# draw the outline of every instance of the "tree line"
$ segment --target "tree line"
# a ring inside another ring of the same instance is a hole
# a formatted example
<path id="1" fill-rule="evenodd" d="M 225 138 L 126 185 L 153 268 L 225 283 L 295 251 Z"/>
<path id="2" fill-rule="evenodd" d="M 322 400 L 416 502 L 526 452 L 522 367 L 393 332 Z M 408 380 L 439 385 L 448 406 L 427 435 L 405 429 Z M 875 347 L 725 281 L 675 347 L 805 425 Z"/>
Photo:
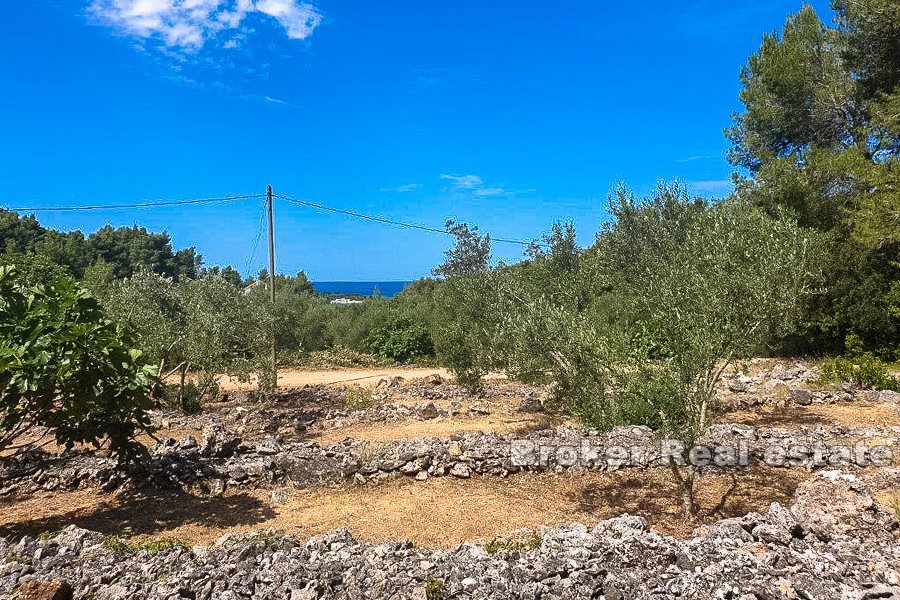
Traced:
<path id="1" fill-rule="evenodd" d="M 139 270 L 144 269 L 176 280 L 197 277 L 202 270 L 202 256 L 192 247 L 174 251 L 169 233 L 152 233 L 139 226 L 115 228 L 107 225 L 86 237 L 81 231 L 62 232 L 43 227 L 33 215 L 20 215 L 12 211 L 0 210 L 0 249 L 9 263 L 10 257 L 25 258 L 36 256 L 62 268 L 71 276 L 80 279 L 97 263 L 107 264 L 115 276 L 120 279 L 130 277 Z"/>

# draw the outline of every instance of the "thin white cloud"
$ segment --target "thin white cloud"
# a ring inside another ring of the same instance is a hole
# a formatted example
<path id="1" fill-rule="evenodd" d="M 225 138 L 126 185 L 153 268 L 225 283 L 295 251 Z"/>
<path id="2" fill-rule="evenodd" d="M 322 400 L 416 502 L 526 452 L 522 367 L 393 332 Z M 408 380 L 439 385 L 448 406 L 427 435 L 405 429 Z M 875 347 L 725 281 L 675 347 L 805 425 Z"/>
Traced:
<path id="1" fill-rule="evenodd" d="M 287 33 L 289 38 L 302 40 L 311 36 L 314 30 L 321 22 L 321 15 L 312 5 L 292 0 L 257 0 L 255 7 L 257 11 L 273 17 L 283 26 Z"/>
<path id="2" fill-rule="evenodd" d="M 382 188 L 379 191 L 386 192 L 402 193 L 415 191 L 423 187 L 421 183 L 410 183 L 394 187 Z"/>
<path id="3" fill-rule="evenodd" d="M 508 193 L 505 189 L 501 187 L 484 187 L 473 190 L 473 196 L 483 197 L 496 196 L 502 195 Z"/>
<path id="4" fill-rule="evenodd" d="M 684 163 L 696 161 L 701 160 L 707 160 L 717 158 L 721 158 L 721 155 L 698 155 L 694 156 L 690 156 L 685 158 L 675 160 L 676 163 Z"/>
<path id="5" fill-rule="evenodd" d="M 200 49 L 210 40 L 219 36 L 226 38 L 220 41 L 223 48 L 232 48 L 238 45 L 241 25 L 247 16 L 255 13 L 267 15 L 275 19 L 291 39 L 307 39 L 322 21 L 322 16 L 313 5 L 297 0 L 91 0 L 90 13 L 99 21 L 113 28 L 121 34 L 158 42 L 167 48 L 192 51 Z"/>
<path id="6" fill-rule="evenodd" d="M 476 175 L 441 174 L 440 178 L 451 182 L 450 188 L 445 188 L 445 191 L 470 194 L 474 197 L 479 198 L 483 198 L 501 196 L 514 196 L 518 191 L 510 190 L 503 186 L 498 184 L 486 185 L 483 179 Z M 534 190 L 524 190 L 524 192 L 530 192 Z"/>
<path id="7" fill-rule="evenodd" d="M 284 106 L 295 106 L 287 101 L 277 98 L 270 96 L 266 95 L 262 98 L 267 102 Z"/>
<path id="8" fill-rule="evenodd" d="M 483 186 L 483 181 L 481 177 L 474 175 L 463 175 L 441 174 L 439 178 L 451 181 L 454 187 L 464 190 L 471 190 Z"/>

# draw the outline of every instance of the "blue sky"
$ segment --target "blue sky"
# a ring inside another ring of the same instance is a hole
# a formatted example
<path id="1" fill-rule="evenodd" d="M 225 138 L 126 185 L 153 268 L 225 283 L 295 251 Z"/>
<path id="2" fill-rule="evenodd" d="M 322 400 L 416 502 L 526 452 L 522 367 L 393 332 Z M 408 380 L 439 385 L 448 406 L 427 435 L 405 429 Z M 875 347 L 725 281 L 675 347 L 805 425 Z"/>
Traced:
<path id="1" fill-rule="evenodd" d="M 659 178 L 681 178 L 700 195 L 726 194 L 731 170 L 724 157 L 727 144 L 722 134 L 738 104 L 739 70 L 765 33 L 778 27 L 802 4 L 787 0 L 611 3 L 594 1 L 526 2 L 458 0 L 454 2 L 298 0 L 31 0 L 0 5 L 0 205 L 7 207 L 119 203 L 158 198 L 197 198 L 263 191 L 269 182 L 281 193 L 328 205 L 439 227 L 449 218 L 470 222 L 499 237 L 533 239 L 559 220 L 574 219 L 582 243 L 588 244 L 605 218 L 606 195 L 622 180 L 641 193 L 651 190 Z M 408 280 L 428 274 L 450 244 L 445 236 L 394 228 L 280 203 L 276 209 L 279 272 L 303 270 L 317 280 Z M 264 265 L 264 243 L 250 260 L 260 224 L 261 202 L 252 200 L 225 205 L 85 213 L 38 213 L 45 226 L 90 232 L 107 223 L 169 230 L 177 247 L 195 245 L 210 264 L 230 264 L 254 272 Z M 521 247 L 495 244 L 494 258 L 511 261 L 521 256 Z M 824 19 L 832 18 L 826 1 L 812 2 Z"/>

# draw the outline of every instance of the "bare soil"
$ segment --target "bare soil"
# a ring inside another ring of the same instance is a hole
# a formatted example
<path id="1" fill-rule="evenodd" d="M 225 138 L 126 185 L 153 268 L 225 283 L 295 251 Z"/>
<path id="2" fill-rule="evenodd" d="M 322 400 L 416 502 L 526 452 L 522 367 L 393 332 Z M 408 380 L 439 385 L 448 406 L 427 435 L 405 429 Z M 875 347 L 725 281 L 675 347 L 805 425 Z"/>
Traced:
<path id="1" fill-rule="evenodd" d="M 278 387 L 301 387 L 305 385 L 332 384 L 356 384 L 364 387 L 373 388 L 381 378 L 387 379 L 398 375 L 407 379 L 422 378 L 436 374 L 446 379 L 454 378 L 446 369 L 413 367 L 408 368 L 394 367 L 374 369 L 339 369 L 319 370 L 279 369 L 278 378 Z M 255 390 L 257 386 L 256 377 L 251 377 L 250 381 L 241 382 L 236 377 L 220 376 L 218 380 L 221 391 L 242 391 Z M 501 379 L 505 376 L 498 374 L 490 374 L 488 379 Z"/>
<path id="2" fill-rule="evenodd" d="M 418 482 L 399 480 L 375 486 L 346 486 L 305 490 L 283 490 L 234 493 L 213 499 L 170 491 L 103 493 L 92 490 L 37 495 L 17 502 L 0 502 L 0 535 L 33 535 L 54 531 L 72 524 L 120 537 L 171 536 L 193 545 L 208 545 L 224 534 L 272 528 L 307 537 L 346 527 L 359 538 L 374 541 L 409 539 L 418 545 L 447 549 L 465 541 L 486 540 L 524 528 L 579 522 L 592 526 L 597 521 L 627 512 L 643 516 L 660 532 L 686 537 L 699 523 L 755 511 L 765 512 L 772 501 L 787 503 L 799 483 L 809 476 L 798 470 L 768 468 L 742 472 L 736 477 L 709 474 L 700 478 L 696 493 L 702 510 L 699 521 L 685 520 L 680 509 L 678 490 L 668 473 L 658 469 L 641 472 L 588 473 L 581 475 L 525 474 L 504 479 L 489 477 L 461 480 L 447 477 Z M 273 495 L 284 496 L 274 503 Z"/>

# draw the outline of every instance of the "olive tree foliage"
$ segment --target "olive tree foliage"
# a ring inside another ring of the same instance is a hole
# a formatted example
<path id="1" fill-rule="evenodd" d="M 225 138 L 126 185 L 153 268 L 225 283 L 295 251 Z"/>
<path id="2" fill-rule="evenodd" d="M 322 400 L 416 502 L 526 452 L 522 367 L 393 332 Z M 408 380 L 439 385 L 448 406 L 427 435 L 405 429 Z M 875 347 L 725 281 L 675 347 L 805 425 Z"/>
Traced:
<path id="1" fill-rule="evenodd" d="M 271 306 L 267 280 L 263 279 L 246 290 L 249 299 L 260 315 L 267 319 L 272 320 L 278 349 L 295 352 L 305 352 L 324 349 L 328 343 L 328 322 L 333 310 L 326 299 L 317 295 L 307 276 L 301 271 L 294 276 L 276 275 L 275 280 L 276 299 L 274 307 Z"/>
<path id="2" fill-rule="evenodd" d="M 267 379 L 268 369 L 262 367 L 268 356 L 273 317 L 272 311 L 261 310 L 270 305 L 255 303 L 250 295 L 245 293 L 220 275 L 186 281 L 180 285 L 180 295 L 185 316 L 184 342 L 182 347 L 183 373 L 194 370 L 200 371 L 199 392 L 201 396 L 217 390 L 215 375 L 227 373 L 246 380 L 253 371 L 260 372 L 260 387 L 267 389 L 274 384 Z"/>
<path id="3" fill-rule="evenodd" d="M 573 226 L 556 226 L 541 246 L 533 246 L 526 261 L 447 280 L 444 285 L 455 294 L 446 305 L 445 338 L 435 338 L 452 369 L 474 379 L 493 369 L 502 369 L 516 379 L 551 381 L 556 400 L 588 423 L 606 429 L 619 425 L 644 424 L 688 447 L 706 430 L 716 405 L 716 384 L 729 363 L 758 353 L 770 337 L 790 331 L 800 314 L 801 298 L 816 291 L 822 243 L 818 235 L 785 218 L 774 219 L 752 205 L 733 199 L 712 203 L 690 198 L 680 184 L 662 184 L 653 197 L 640 201 L 623 186 L 610 198 L 611 221 L 598 233 L 595 244 L 584 251 L 576 246 Z M 684 487 L 686 509 L 694 511 L 692 468 L 672 470 Z"/>
<path id="4" fill-rule="evenodd" d="M 111 453 L 121 460 L 134 459 L 147 451 L 133 439 L 137 434 L 151 428 L 147 411 L 152 405 L 150 393 L 157 376 L 156 368 L 120 329 L 105 317 L 99 303 L 71 278 L 61 277 L 43 284 L 31 285 L 18 278 L 15 267 L 1 266 L 0 271 L 0 426 L 0 452 L 7 450 L 32 431 L 44 429 L 53 434 L 57 443 L 68 448 L 81 443 L 100 445 L 108 441 Z"/>
<path id="5" fill-rule="evenodd" d="M 446 253 L 446 261 L 434 270 L 434 275 L 445 278 L 435 292 L 434 348 L 439 360 L 453 372 L 459 383 L 473 390 L 480 388 L 482 377 L 493 368 L 493 350 L 499 331 L 501 309 L 496 282 L 490 268 L 490 236 L 478 234 L 477 228 L 449 220 L 445 229 L 457 239 L 454 247 Z"/>
<path id="6" fill-rule="evenodd" d="M 606 411 L 624 398 L 652 425 L 691 444 L 706 428 L 715 398 L 715 385 L 725 368 L 736 359 L 754 356 L 772 335 L 790 331 L 799 317 L 801 297 L 814 292 L 819 273 L 820 244 L 816 235 L 803 230 L 790 220 L 773 220 L 760 210 L 734 199 L 711 204 L 689 198 L 681 186 L 663 184 L 654 197 L 643 203 L 621 188 L 609 203 L 613 220 L 600 234 L 595 248 L 599 283 L 609 290 L 605 294 L 616 313 L 604 319 L 628 332 L 629 346 L 624 368 L 610 382 L 615 391 L 592 403 L 594 418 L 604 423 Z M 640 364 L 644 373 L 637 379 L 630 375 Z M 653 391 L 655 384 L 666 390 L 662 398 Z M 665 396 L 676 391 L 674 408 Z"/>
<path id="7" fill-rule="evenodd" d="M 90 285 L 95 286 L 109 317 L 133 331 L 136 339 L 149 358 L 156 363 L 165 382 L 175 381 L 174 387 L 170 386 L 162 399 L 171 401 L 186 410 L 196 410 L 200 399 L 217 391 L 215 375 L 227 374 L 245 378 L 258 367 L 267 352 L 271 318 L 271 311 L 255 305 L 251 297 L 221 275 L 210 275 L 180 282 L 144 269 L 127 279 L 106 281 L 102 276 L 92 277 Z"/>
<path id="8" fill-rule="evenodd" d="M 111 319 L 128 327 L 137 337 L 145 354 L 157 364 L 162 374 L 179 363 L 181 358 L 186 320 L 178 288 L 172 279 L 157 274 L 145 269 L 124 280 L 105 279 L 102 274 L 85 280 L 85 284 L 102 302 L 107 314 Z"/>
<path id="9" fill-rule="evenodd" d="M 691 446 L 709 425 L 716 401 L 716 385 L 726 367 L 737 359 L 754 356 L 771 336 L 789 332 L 799 316 L 802 296 L 814 292 L 819 273 L 820 240 L 788 219 L 773 220 L 760 210 L 740 201 L 727 200 L 712 204 L 690 198 L 679 184 L 661 186 L 655 196 L 641 203 L 623 187 L 610 200 L 611 221 L 601 231 L 594 246 L 579 257 L 578 273 L 570 277 L 572 291 L 552 297 L 541 294 L 512 299 L 517 318 L 507 320 L 507 338 L 514 340 L 511 360 L 544 355 L 544 366 L 552 375 L 558 398 L 589 423 L 605 428 L 626 424 L 647 424 L 664 436 Z M 673 473 L 685 487 L 685 508 L 693 513 L 693 468 L 681 470 L 672 462 Z M 552 252 L 542 260 L 551 265 Z"/>

